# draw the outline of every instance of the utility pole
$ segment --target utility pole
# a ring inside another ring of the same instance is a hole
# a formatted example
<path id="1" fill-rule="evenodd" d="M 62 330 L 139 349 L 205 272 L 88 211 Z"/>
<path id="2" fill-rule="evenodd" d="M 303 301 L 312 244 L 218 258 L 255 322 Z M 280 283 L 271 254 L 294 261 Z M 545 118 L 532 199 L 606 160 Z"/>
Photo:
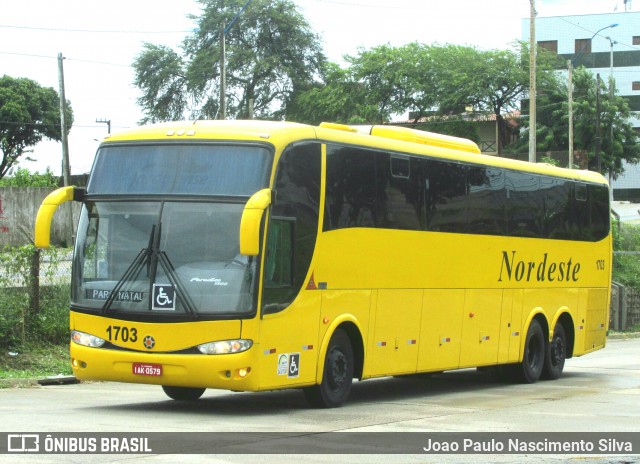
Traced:
<path id="1" fill-rule="evenodd" d="M 568 168 L 573 170 L 574 158 L 574 152 L 573 119 L 573 68 L 572 61 L 568 59 L 567 63 L 568 67 L 568 136 L 569 140 L 568 145 Z"/>
<path id="2" fill-rule="evenodd" d="M 62 53 L 58 53 L 58 69 L 59 91 L 60 124 L 61 128 L 62 152 L 63 183 L 65 187 L 70 185 L 70 166 L 69 159 L 68 136 L 66 117 L 66 101 L 64 84 L 63 57 Z M 73 211 L 71 203 L 70 201 L 68 204 L 69 229 L 70 237 L 69 245 L 73 245 L 75 236 L 74 231 Z"/>
<path id="3" fill-rule="evenodd" d="M 529 118 L 529 162 L 536 163 L 536 147 L 537 143 L 536 138 L 536 50 L 535 27 L 536 10 L 535 9 L 535 0 L 530 0 L 530 88 L 529 93 L 530 97 Z"/>
<path id="4" fill-rule="evenodd" d="M 58 68 L 59 90 L 59 98 L 60 120 L 62 144 L 62 156 L 63 176 L 64 186 L 68 186 L 70 183 L 70 168 L 69 163 L 68 140 L 66 120 L 66 101 L 64 84 L 63 57 L 62 53 L 58 53 Z"/>
<path id="5" fill-rule="evenodd" d="M 610 65 L 609 88 L 609 99 L 610 107 L 609 111 L 611 116 L 610 129 L 610 135 L 609 133 L 610 141 L 611 159 L 614 160 L 614 126 L 613 128 L 614 120 L 613 106 L 614 98 L 614 88 L 613 65 L 613 47 L 617 42 L 610 37 L 606 37 L 610 42 Z M 613 168 L 609 172 L 610 185 L 612 185 L 613 177 Z M 613 194 L 613 188 L 610 189 L 611 194 Z"/>
<path id="6" fill-rule="evenodd" d="M 598 173 L 601 173 L 601 159 L 600 155 L 601 145 L 601 139 L 600 114 L 600 74 L 597 72 L 596 79 L 596 130 L 595 145 L 596 167 Z"/>

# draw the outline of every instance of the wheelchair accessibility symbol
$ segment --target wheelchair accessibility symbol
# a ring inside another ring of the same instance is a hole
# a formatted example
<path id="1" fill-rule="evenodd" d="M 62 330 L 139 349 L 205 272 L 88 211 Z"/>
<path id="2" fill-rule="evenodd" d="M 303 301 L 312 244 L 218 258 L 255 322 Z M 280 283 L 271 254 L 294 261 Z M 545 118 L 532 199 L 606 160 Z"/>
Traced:
<path id="1" fill-rule="evenodd" d="M 175 290 L 173 286 L 168 284 L 153 284 L 152 300 L 152 310 L 175 310 Z"/>
<path id="2" fill-rule="evenodd" d="M 280 354 L 278 360 L 277 375 L 282 376 L 286 375 L 289 378 L 295 378 L 299 377 L 300 361 L 300 353 L 292 353 L 290 354 Z"/>
<path id="3" fill-rule="evenodd" d="M 294 378 L 299 376 L 299 371 L 300 355 L 299 353 L 295 353 L 293 354 L 289 354 L 289 358 L 288 377 L 290 378 Z"/>

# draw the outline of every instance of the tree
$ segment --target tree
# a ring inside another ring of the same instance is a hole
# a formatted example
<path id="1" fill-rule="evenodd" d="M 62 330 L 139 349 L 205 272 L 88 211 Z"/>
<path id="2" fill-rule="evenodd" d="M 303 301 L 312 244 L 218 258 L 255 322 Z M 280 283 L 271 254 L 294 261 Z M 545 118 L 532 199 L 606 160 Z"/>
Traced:
<path id="1" fill-rule="evenodd" d="M 40 86 L 37 82 L 26 78 L 15 78 L 5 75 L 0 80 L 0 150 L 2 154 L 0 161 L 0 178 L 2 178 L 24 153 L 26 149 L 35 145 L 45 138 L 60 141 L 62 137 L 59 108 L 59 95 L 53 88 Z M 68 100 L 66 119 L 71 127 L 73 119 L 73 114 Z"/>
<path id="2" fill-rule="evenodd" d="M 14 174 L 10 177 L 6 177 L 0 180 L 0 187 L 58 187 L 59 180 L 48 167 L 42 175 L 38 172 L 32 173 L 26 168 L 18 168 Z"/>
<path id="3" fill-rule="evenodd" d="M 443 104 L 445 108 L 452 107 L 459 111 L 462 105 L 472 106 L 475 111 L 493 114 L 496 118 L 497 148 L 498 154 L 508 142 L 511 131 L 504 120 L 503 114 L 520 108 L 521 102 L 528 96 L 529 82 L 528 47 L 523 43 L 517 43 L 509 50 L 479 50 L 475 48 L 449 45 L 442 48 L 437 59 L 443 71 L 439 80 L 442 86 Z M 558 59 L 556 55 L 540 50 L 537 59 L 536 78 L 539 86 L 545 86 L 547 81 L 555 81 L 555 74 L 551 71 L 557 67 Z"/>
<path id="4" fill-rule="evenodd" d="M 253 101 L 255 116 L 267 118 L 287 118 L 287 105 L 293 102 L 292 96 L 298 91 L 310 89 L 325 60 L 319 39 L 291 0 L 253 0 L 225 35 L 226 51 L 226 112 L 231 118 L 249 117 L 249 102 Z M 221 49 L 220 44 L 221 26 L 230 24 L 246 2 L 242 0 L 198 0 L 202 7 L 202 14 L 196 18 L 198 26 L 182 43 L 182 54 L 163 46 L 145 44 L 143 51 L 134 62 L 135 84 L 142 92 L 139 102 L 145 114 L 144 122 L 186 118 L 215 118 L 219 111 L 220 73 Z"/>
<path id="5" fill-rule="evenodd" d="M 309 88 L 296 94 L 288 106 L 287 117 L 296 121 L 315 125 L 324 121 L 348 124 L 359 124 L 367 122 L 363 109 L 366 104 L 366 92 L 363 86 L 356 82 L 350 69 L 343 69 L 335 63 L 325 63 L 321 73 L 323 83 L 317 83 Z"/>
<path id="6" fill-rule="evenodd" d="M 628 103 L 626 99 L 616 94 L 615 82 L 610 82 L 608 87 L 602 79 L 597 78 L 587 69 L 579 67 L 574 74 L 574 148 L 588 151 L 590 169 L 610 174 L 614 179 L 624 172 L 623 160 L 633 164 L 640 162 L 640 149 L 638 136 L 629 120 L 631 115 Z"/>
<path id="7" fill-rule="evenodd" d="M 640 161 L 640 147 L 638 143 L 638 136 L 629 122 L 630 110 L 626 98 L 616 95 L 615 82 L 610 82 L 608 87 L 602 79 L 598 80 L 590 71 L 582 66 L 573 71 L 573 86 L 574 150 L 582 150 L 588 153 L 589 170 L 598 170 L 598 162 L 597 149 L 600 157 L 601 172 L 611 174 L 614 179 L 624 172 L 623 162 L 636 163 Z M 547 85 L 540 89 L 541 94 L 538 98 L 538 106 L 536 130 L 537 151 L 568 151 L 568 84 L 566 78 L 555 81 L 547 81 Z M 525 121 L 526 131 L 519 146 L 526 146 L 525 139 L 529 129 Z M 599 132 L 597 115 L 598 105 L 600 110 L 599 119 Z M 599 104 L 596 95 L 599 91 Z"/>

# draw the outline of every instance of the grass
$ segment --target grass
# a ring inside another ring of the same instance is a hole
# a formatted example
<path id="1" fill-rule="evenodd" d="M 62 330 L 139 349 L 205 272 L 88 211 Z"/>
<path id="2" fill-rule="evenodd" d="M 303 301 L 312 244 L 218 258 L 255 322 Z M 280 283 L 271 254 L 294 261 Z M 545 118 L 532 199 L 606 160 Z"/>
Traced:
<path id="1" fill-rule="evenodd" d="M 625 329 L 625 332 L 640 332 L 640 323 L 635 325 L 630 326 Z"/>
<path id="2" fill-rule="evenodd" d="M 19 349 L 14 349 L 10 350 L 4 349 L 0 354 L 0 386 L 2 386 L 2 380 L 29 379 L 37 379 L 61 374 L 69 376 L 72 372 L 69 357 L 69 348 L 67 344 L 64 345 L 47 345 L 25 346 Z"/>

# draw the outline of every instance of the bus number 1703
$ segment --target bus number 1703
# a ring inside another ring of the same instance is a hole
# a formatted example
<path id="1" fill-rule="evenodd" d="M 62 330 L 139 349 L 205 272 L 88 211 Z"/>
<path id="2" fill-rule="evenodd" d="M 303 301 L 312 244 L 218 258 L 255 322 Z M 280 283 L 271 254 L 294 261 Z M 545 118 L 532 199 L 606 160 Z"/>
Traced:
<path id="1" fill-rule="evenodd" d="M 108 326 L 106 330 L 108 337 L 108 341 L 136 342 L 138 339 L 137 330 L 136 328 L 132 328 L 117 326 Z"/>

